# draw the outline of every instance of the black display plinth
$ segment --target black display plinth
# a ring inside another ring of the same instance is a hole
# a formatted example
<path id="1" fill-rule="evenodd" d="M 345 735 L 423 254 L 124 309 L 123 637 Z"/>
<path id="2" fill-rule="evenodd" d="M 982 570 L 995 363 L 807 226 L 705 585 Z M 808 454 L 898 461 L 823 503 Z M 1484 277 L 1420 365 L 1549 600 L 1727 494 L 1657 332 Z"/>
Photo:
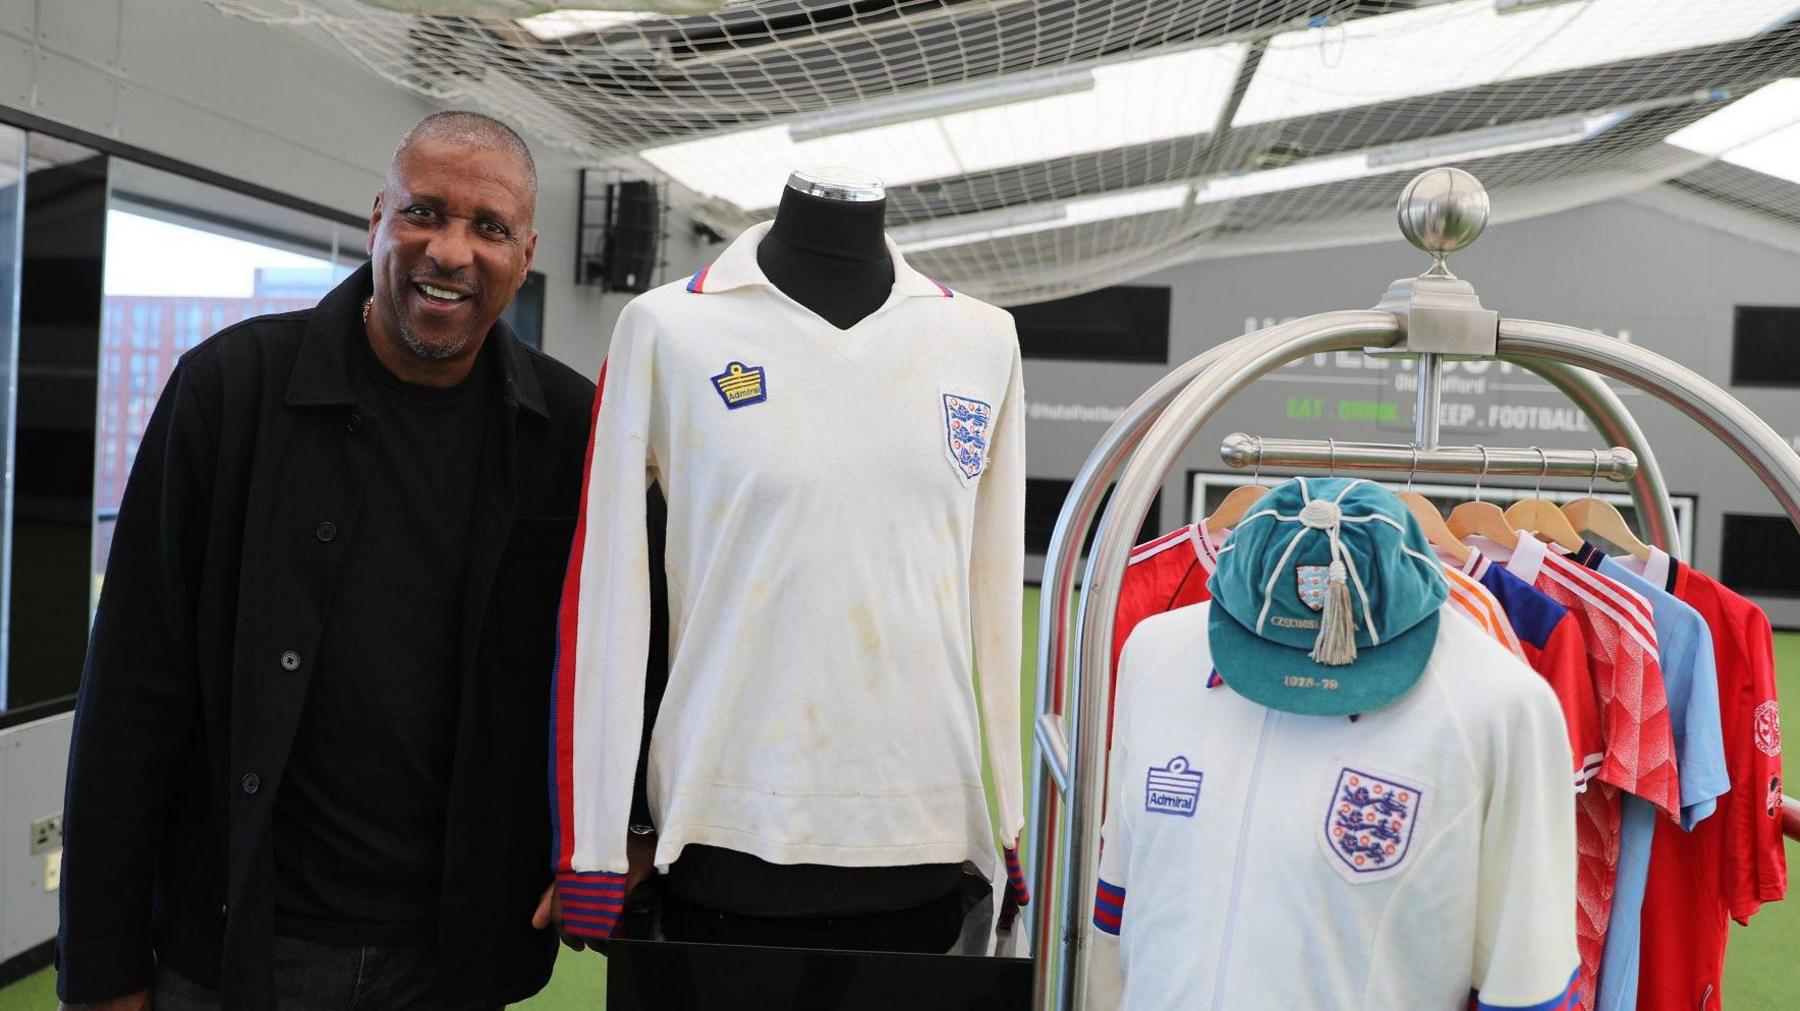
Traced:
<path id="1" fill-rule="evenodd" d="M 1022 1011 L 1030 1006 L 1033 966 L 1030 959 L 773 948 L 650 941 L 614 940 L 608 944 L 607 1008 L 611 1011 L 733 1011 L 791 1009 L 795 1011 Z"/>

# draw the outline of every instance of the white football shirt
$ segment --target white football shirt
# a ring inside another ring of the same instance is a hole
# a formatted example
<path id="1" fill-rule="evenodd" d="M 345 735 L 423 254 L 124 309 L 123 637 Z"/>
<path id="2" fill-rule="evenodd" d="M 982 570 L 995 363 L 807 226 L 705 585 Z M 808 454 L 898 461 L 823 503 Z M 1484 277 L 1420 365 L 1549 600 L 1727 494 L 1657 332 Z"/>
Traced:
<path id="1" fill-rule="evenodd" d="M 1019 711 L 1023 545 L 1024 435 L 1020 355 L 1011 315 L 917 274 L 893 248 L 895 280 L 887 303 L 848 330 L 834 327 L 776 290 L 755 264 L 766 223 L 744 232 L 707 271 L 634 298 L 621 315 L 602 374 L 581 522 L 564 595 L 554 716 L 557 865 L 565 886 L 595 887 L 587 876 L 626 871 L 626 836 L 640 736 L 649 618 L 644 487 L 657 480 L 668 498 L 666 563 L 671 623 L 669 682 L 648 752 L 648 796 L 658 833 L 655 863 L 666 868 L 690 842 L 727 847 L 773 862 L 863 866 L 973 862 L 992 878 L 1000 866 L 981 777 L 984 730 L 1006 844 L 1023 828 Z"/>
<path id="2" fill-rule="evenodd" d="M 1575 833 L 1568 786 L 1569 746 L 1556 698 L 1541 678 L 1447 604 L 1441 612 L 1438 640 L 1425 672 L 1409 694 L 1379 710 L 1350 718 L 1296 715 L 1266 708 L 1234 694 L 1211 670 L 1206 603 L 1148 619 L 1130 636 L 1122 660 L 1089 978 L 1090 1007 L 1142 1009 L 1333 1008 L 1573 1008 Z"/>

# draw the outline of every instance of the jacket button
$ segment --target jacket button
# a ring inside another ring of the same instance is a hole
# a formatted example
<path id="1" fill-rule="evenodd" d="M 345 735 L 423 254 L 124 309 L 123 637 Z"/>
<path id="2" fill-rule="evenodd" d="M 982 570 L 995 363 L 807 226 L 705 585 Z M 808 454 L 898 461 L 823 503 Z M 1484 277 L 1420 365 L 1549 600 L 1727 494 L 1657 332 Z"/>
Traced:
<path id="1" fill-rule="evenodd" d="M 255 794 L 260 787 L 260 779 L 258 775 L 254 773 L 249 773 L 243 777 L 241 783 L 243 791 L 247 794 Z"/>
<path id="2" fill-rule="evenodd" d="M 290 650 L 285 652 L 281 655 L 280 662 L 283 669 L 290 672 L 297 670 L 300 666 L 301 662 L 300 656 L 295 652 Z"/>
<path id="3" fill-rule="evenodd" d="M 348 418 L 346 426 L 347 431 L 352 435 L 358 434 L 362 430 L 363 424 L 363 420 L 361 415 L 357 413 L 353 413 Z"/>
<path id="4" fill-rule="evenodd" d="M 323 521 L 317 527 L 315 533 L 317 538 L 322 542 L 330 542 L 335 538 L 337 531 L 335 524 L 329 521 Z"/>

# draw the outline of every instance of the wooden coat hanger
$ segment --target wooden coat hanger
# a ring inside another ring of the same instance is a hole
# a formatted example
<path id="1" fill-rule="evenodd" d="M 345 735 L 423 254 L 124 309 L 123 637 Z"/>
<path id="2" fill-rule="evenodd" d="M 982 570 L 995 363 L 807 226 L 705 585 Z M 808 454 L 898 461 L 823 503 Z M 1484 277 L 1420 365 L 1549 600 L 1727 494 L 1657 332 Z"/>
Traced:
<path id="1" fill-rule="evenodd" d="M 1412 448 L 1413 454 L 1413 467 L 1409 475 L 1406 487 L 1397 496 L 1419 523 L 1429 542 L 1443 555 L 1448 557 L 1459 566 L 1465 564 L 1473 550 L 1459 541 L 1449 528 L 1435 505 L 1423 495 L 1413 490 L 1419 456 L 1419 447 L 1415 444 Z"/>
<path id="2" fill-rule="evenodd" d="M 1517 542 L 1517 532 L 1509 523 L 1503 511 L 1497 505 L 1480 500 L 1482 485 L 1488 470 L 1489 460 L 1485 447 L 1477 445 L 1482 457 L 1482 468 L 1475 487 L 1475 500 L 1459 504 L 1452 511 L 1447 521 L 1448 528 L 1459 539 L 1477 535 L 1501 545 L 1510 546 Z"/>
<path id="3" fill-rule="evenodd" d="M 1510 525 L 1532 533 L 1540 539 L 1556 545 L 1570 552 L 1579 552 L 1584 546 L 1584 541 L 1570 521 L 1555 504 L 1542 497 L 1541 487 L 1548 468 L 1545 450 L 1535 446 L 1531 448 L 1539 452 L 1542 463 L 1539 479 L 1532 498 L 1520 500 L 1505 510 L 1505 518 Z"/>
<path id="4" fill-rule="evenodd" d="M 1235 527 L 1250 510 L 1267 493 L 1268 488 L 1260 484 L 1261 440 L 1258 435 L 1256 447 L 1257 454 L 1253 472 L 1252 483 L 1236 487 L 1231 490 L 1213 513 L 1204 519 L 1203 524 L 1209 535 L 1216 540 L 1222 540 L 1228 530 Z"/>
<path id="5" fill-rule="evenodd" d="M 1594 450 L 1594 472 L 1591 478 L 1587 496 L 1563 505 L 1561 512 L 1575 530 L 1597 537 L 1641 560 L 1649 559 L 1652 548 L 1638 539 L 1620 512 L 1612 504 L 1593 496 L 1593 486 L 1600 468 L 1599 452 Z"/>

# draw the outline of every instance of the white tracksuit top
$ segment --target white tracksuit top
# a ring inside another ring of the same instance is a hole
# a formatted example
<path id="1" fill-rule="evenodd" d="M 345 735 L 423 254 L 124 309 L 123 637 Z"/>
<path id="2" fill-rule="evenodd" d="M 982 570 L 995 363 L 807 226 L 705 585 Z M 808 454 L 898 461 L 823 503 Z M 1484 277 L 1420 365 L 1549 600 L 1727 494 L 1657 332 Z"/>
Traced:
<path id="1" fill-rule="evenodd" d="M 1129 639 L 1122 658 L 1088 988 L 1092 1009 L 1361 1009 L 1572 1008 L 1577 953 L 1574 927 L 1575 831 L 1568 781 L 1569 745 L 1555 696 L 1539 676 L 1449 606 L 1442 609 L 1437 644 L 1421 680 L 1398 702 L 1355 718 L 1288 714 L 1249 702 L 1212 676 L 1205 603 L 1147 619 Z"/>
<path id="2" fill-rule="evenodd" d="M 564 876 L 625 871 L 628 821 L 640 737 L 649 616 L 644 490 L 657 480 L 668 498 L 666 566 L 671 617 L 669 682 L 649 751 L 647 789 L 658 832 L 655 863 L 666 868 L 689 842 L 728 847 L 772 862 L 864 866 L 973 862 L 992 879 L 999 868 L 982 775 L 983 729 L 996 782 L 1001 836 L 1010 847 L 1023 826 L 1019 708 L 1023 547 L 1024 435 L 1020 354 L 1010 315 L 912 271 L 891 244 L 896 277 L 887 303 L 846 331 L 835 328 L 774 289 L 754 261 L 767 224 L 748 229 L 707 271 L 636 297 L 620 316 L 602 376 L 583 509 L 562 609 L 553 761 L 558 869 Z"/>

